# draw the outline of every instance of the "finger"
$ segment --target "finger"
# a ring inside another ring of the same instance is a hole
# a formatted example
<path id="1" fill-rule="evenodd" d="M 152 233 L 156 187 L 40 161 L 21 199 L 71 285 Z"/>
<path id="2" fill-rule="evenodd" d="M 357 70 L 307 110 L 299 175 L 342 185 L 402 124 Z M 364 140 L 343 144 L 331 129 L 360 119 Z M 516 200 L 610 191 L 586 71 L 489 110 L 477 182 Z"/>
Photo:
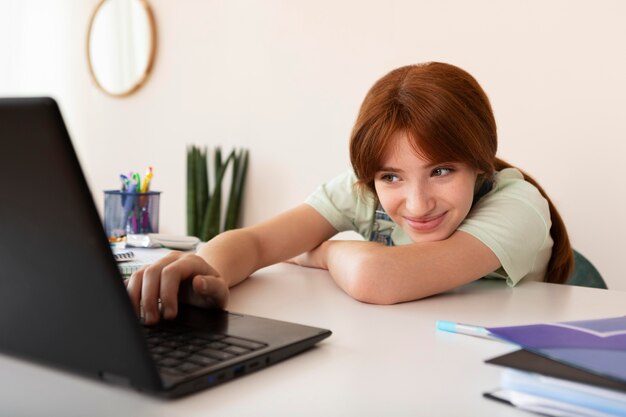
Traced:
<path id="1" fill-rule="evenodd" d="M 141 291 L 141 302 L 143 310 L 144 319 L 144 323 L 149 325 L 156 324 L 159 320 L 159 315 L 158 303 L 160 283 L 161 277 L 160 278 L 161 268 L 157 265 L 150 265 L 144 270 Z"/>
<path id="2" fill-rule="evenodd" d="M 140 293 L 141 304 L 143 308 L 144 316 L 144 323 L 149 324 L 156 324 L 159 320 L 159 312 L 158 303 L 162 270 L 168 265 L 174 262 L 182 256 L 182 252 L 173 251 L 156 262 L 143 269 Z"/>
<path id="3" fill-rule="evenodd" d="M 197 275 L 207 275 L 205 274 L 217 275 L 217 272 L 202 259 L 198 256 L 189 254 L 184 256 L 164 267 L 161 273 L 160 292 L 164 318 L 171 319 L 177 315 L 178 309 L 178 296 L 182 281 L 193 277 Z"/>
<path id="4" fill-rule="evenodd" d="M 126 283 L 126 288 L 134 310 L 138 318 L 140 315 L 141 289 L 143 277 L 143 268 L 133 273 Z"/>

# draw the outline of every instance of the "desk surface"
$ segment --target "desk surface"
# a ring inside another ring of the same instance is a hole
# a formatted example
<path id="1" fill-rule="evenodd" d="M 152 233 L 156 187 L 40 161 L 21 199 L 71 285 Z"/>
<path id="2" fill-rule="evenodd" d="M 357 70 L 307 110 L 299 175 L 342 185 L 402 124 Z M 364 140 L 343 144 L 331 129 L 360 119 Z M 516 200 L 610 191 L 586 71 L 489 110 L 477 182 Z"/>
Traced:
<path id="1" fill-rule="evenodd" d="M 306 324 L 332 329 L 333 335 L 311 350 L 261 371 L 179 400 L 162 400 L 0 355 L 0 414 L 15 416 L 45 415 L 50 416 L 238 416 L 435 416 L 444 415 L 523 416 L 528 414 L 483 398 L 482 393 L 499 386 L 500 368 L 484 364 L 483 360 L 514 350 L 510 345 L 494 341 L 435 331 L 435 322 L 439 319 L 489 326 L 597 318 L 624 315 L 624 292 L 527 282 L 511 290 L 501 281 L 481 280 L 450 292 L 415 302 L 391 306 L 368 305 L 355 301 L 341 291 L 324 271 L 280 264 L 262 270 L 232 290 L 229 310 Z"/>

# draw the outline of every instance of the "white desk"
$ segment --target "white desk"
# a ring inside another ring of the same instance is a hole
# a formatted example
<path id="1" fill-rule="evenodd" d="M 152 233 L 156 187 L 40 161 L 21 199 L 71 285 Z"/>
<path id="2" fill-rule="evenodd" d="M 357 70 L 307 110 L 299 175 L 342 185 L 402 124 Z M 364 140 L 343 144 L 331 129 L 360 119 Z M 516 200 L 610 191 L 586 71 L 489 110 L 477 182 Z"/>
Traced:
<path id="1" fill-rule="evenodd" d="M 435 331 L 435 321 L 441 319 L 489 326 L 595 318 L 624 315 L 625 293 L 620 292 L 528 282 L 510 290 L 502 281 L 480 281 L 448 293 L 415 302 L 392 306 L 378 306 L 359 303 L 338 289 L 325 271 L 316 270 L 281 264 L 260 271 L 232 291 L 229 310 L 329 328 L 335 333 L 312 350 L 258 372 L 179 400 L 165 401 L 0 355 L 0 415 L 7 416 L 273 416 L 524 416 L 528 414 L 483 398 L 482 393 L 499 385 L 500 368 L 482 363 L 487 359 L 515 349 L 504 343 Z"/>

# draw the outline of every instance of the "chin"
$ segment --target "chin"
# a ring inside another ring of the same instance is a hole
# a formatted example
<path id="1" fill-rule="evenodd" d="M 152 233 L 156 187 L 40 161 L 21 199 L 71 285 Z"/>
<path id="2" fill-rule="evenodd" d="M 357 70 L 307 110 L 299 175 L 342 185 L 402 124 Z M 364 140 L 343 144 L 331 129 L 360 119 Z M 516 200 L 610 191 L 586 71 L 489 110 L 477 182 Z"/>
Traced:
<path id="1" fill-rule="evenodd" d="M 430 238 L 430 237 L 423 236 L 419 237 L 421 238 L 413 239 L 414 243 L 423 243 L 436 242 L 440 241 L 445 240 L 445 238 L 435 237 Z"/>
<path id="2" fill-rule="evenodd" d="M 454 231 L 449 232 L 447 231 L 437 231 L 429 233 L 418 233 L 414 231 L 409 232 L 409 236 L 413 242 L 418 243 L 422 243 L 442 241 L 448 238 L 452 235 Z"/>

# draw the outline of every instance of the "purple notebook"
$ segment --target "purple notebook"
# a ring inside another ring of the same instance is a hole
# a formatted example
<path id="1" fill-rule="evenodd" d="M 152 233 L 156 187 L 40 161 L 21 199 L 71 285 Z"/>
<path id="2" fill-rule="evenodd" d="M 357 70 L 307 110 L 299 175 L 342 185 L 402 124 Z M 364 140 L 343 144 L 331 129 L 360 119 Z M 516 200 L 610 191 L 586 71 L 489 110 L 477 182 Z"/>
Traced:
<path id="1" fill-rule="evenodd" d="M 594 373 L 624 382 L 626 381 L 626 316 L 620 317 L 590 320 L 503 327 L 486 328 L 495 336 L 518 345 L 527 350 L 566 364 Z"/>

